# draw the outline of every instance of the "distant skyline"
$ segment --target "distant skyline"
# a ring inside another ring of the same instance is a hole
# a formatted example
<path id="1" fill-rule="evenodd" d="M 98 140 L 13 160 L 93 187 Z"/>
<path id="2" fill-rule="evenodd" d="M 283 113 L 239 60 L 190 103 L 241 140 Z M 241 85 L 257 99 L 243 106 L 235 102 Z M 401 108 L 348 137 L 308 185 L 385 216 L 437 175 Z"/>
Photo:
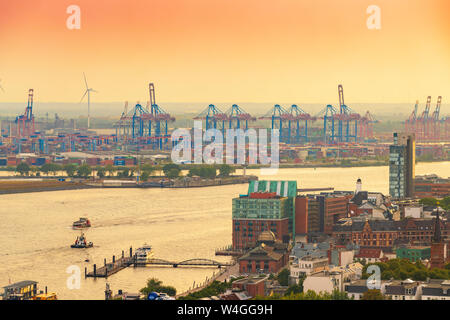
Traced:
<path id="1" fill-rule="evenodd" d="M 155 83 L 157 102 L 189 103 L 230 101 L 256 103 L 271 101 L 337 105 L 337 85 L 343 83 L 346 103 L 413 103 L 419 98 L 422 109 L 427 95 L 433 96 L 432 109 L 438 95 L 443 96 L 444 106 L 450 99 L 450 1 L 446 0 L 277 0 L 121 0 L 33 0 L 0 1 L 0 79 L 5 92 L 0 90 L 0 109 L 7 102 L 26 103 L 28 88 L 34 88 L 36 101 L 78 103 L 85 90 L 83 76 L 84 71 L 90 86 L 99 91 L 92 98 L 92 114 L 95 115 L 95 104 L 115 101 L 144 102 L 148 100 L 148 82 Z M 67 6 L 77 4 L 81 10 L 81 30 L 69 30 L 66 26 Z M 378 5 L 381 10 L 381 30 L 369 30 L 366 25 L 368 5 Z M 80 108 L 80 114 L 86 114 L 84 103 Z"/>
<path id="2" fill-rule="evenodd" d="M 410 115 L 414 108 L 414 104 L 408 103 L 352 103 L 348 105 L 355 111 L 363 116 L 368 109 L 378 120 L 387 119 L 403 121 Z M 66 118 L 87 118 L 87 104 L 56 102 L 44 102 L 36 101 L 34 104 L 33 113 L 38 117 L 45 117 L 47 112 L 50 118 L 54 118 L 55 112 L 59 117 Z M 177 118 L 181 115 L 196 115 L 203 111 L 210 103 L 205 102 L 195 102 L 177 103 L 160 101 L 160 105 L 169 113 L 173 115 Z M 91 104 L 91 116 L 94 118 L 113 118 L 118 119 L 124 110 L 124 102 L 97 102 Z M 257 117 L 266 114 L 269 110 L 273 108 L 274 102 L 257 103 L 241 102 L 216 102 L 215 105 L 225 113 L 233 103 L 237 103 L 244 110 Z M 18 113 L 23 113 L 27 101 L 19 103 L 15 102 L 0 102 L 0 117 L 16 117 Z M 300 103 L 301 108 L 313 116 L 318 114 L 325 106 L 325 104 Z M 441 118 L 449 116 L 450 104 L 443 104 L 441 107 Z M 421 103 L 419 107 L 418 113 L 421 114 L 425 108 L 425 103 Z M 288 109 L 292 103 L 278 102 L 279 104 Z M 434 111 L 436 105 L 436 101 L 432 101 L 430 113 Z M 130 111 L 136 102 L 129 101 L 128 110 Z M 333 104 L 337 108 L 337 102 Z M 145 103 L 140 102 L 144 107 Z"/>

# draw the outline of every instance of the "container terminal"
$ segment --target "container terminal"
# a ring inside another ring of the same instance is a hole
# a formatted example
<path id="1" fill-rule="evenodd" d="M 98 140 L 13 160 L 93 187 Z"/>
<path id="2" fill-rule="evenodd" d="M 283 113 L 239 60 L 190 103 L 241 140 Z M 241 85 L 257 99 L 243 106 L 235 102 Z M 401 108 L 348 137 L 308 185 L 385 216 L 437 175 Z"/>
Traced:
<path id="1" fill-rule="evenodd" d="M 11 121 L 1 120 L 0 167 L 13 167 L 24 161 L 33 166 L 40 166 L 48 162 L 96 165 L 133 166 L 137 165 L 137 156 L 154 159 L 168 158 L 175 142 L 171 141 L 171 132 L 175 129 L 174 124 L 176 119 L 157 104 L 154 83 L 148 83 L 149 102 L 144 106 L 139 103 L 130 108 L 126 102 L 123 111 L 111 128 L 114 133 L 108 134 L 99 134 L 90 127 L 90 116 L 88 112 L 88 128 L 77 128 L 75 119 L 66 122 L 56 114 L 54 123 L 50 123 L 47 116 L 47 120 L 37 121 L 34 112 L 35 90 L 29 89 L 27 102 L 24 112 Z M 314 115 L 294 103 L 290 107 L 276 104 L 263 115 L 257 116 L 251 115 L 235 103 L 224 112 L 212 103 L 191 120 L 202 121 L 203 130 L 214 128 L 224 133 L 228 129 L 255 129 L 264 128 L 278 131 L 280 139 L 280 163 L 292 162 L 296 164 L 333 159 L 347 159 L 351 161 L 387 157 L 389 152 L 390 134 L 374 133 L 374 126 L 379 122 L 369 110 L 362 116 L 345 104 L 343 85 L 338 85 L 338 107 L 329 104 Z M 410 117 L 405 120 L 405 132 L 414 133 L 416 137 L 418 157 L 447 160 L 450 148 L 450 116 L 442 116 L 440 112 L 442 97 L 438 97 L 435 111 L 431 110 L 431 96 L 428 96 L 424 112 L 420 113 L 418 100 Z M 90 90 L 86 82 L 86 93 L 89 99 Z"/>

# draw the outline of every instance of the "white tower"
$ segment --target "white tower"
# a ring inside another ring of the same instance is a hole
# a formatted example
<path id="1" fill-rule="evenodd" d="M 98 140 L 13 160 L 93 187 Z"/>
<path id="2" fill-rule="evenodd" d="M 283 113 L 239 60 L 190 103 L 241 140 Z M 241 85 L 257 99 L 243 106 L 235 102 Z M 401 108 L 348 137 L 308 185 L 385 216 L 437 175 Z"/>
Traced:
<path id="1" fill-rule="evenodd" d="M 355 194 L 357 194 L 362 191 L 362 182 L 360 178 L 358 178 L 356 184 L 356 189 Z"/>

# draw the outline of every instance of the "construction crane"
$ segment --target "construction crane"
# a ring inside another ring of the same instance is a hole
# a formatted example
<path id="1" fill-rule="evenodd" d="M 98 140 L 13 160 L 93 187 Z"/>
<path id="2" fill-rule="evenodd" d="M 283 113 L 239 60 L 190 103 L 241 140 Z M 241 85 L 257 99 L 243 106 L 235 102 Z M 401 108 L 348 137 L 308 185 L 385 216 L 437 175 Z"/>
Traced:
<path id="1" fill-rule="evenodd" d="M 256 121 L 256 118 L 252 116 L 236 104 L 233 104 L 231 108 L 226 111 L 225 113 L 228 117 L 229 127 L 229 129 L 242 129 L 247 130 L 248 128 L 248 122 L 251 121 Z M 242 123 L 245 123 L 244 128 L 240 128 L 242 127 Z"/>
<path id="2" fill-rule="evenodd" d="M 17 125 L 17 137 L 27 137 L 33 134 L 35 130 L 34 118 L 33 111 L 33 103 L 34 91 L 33 89 L 29 89 L 28 94 L 28 101 L 27 106 L 23 115 L 16 117 L 15 122 Z"/>

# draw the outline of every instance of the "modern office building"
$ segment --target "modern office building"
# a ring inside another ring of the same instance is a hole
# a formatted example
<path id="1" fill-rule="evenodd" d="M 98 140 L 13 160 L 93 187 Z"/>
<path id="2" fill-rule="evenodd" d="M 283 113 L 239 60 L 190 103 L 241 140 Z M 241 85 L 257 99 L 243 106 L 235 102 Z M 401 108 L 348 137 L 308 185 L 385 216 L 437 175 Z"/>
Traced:
<path id="1" fill-rule="evenodd" d="M 407 259 L 413 262 L 424 260 L 429 260 L 431 256 L 431 251 L 430 247 L 426 246 L 406 246 L 404 247 L 400 247 L 396 248 L 396 257 L 402 259 Z"/>
<path id="2" fill-rule="evenodd" d="M 406 198 L 410 198 L 414 196 L 415 159 L 415 139 L 414 134 L 403 134 L 394 133 L 394 144 L 390 146 L 389 151 L 390 151 L 389 158 L 389 192 L 392 197 L 397 199 Z"/>
<path id="3" fill-rule="evenodd" d="M 232 208 L 233 229 L 232 233 L 233 249 L 246 249 L 255 247 L 258 238 L 261 233 L 265 231 L 272 232 L 279 241 L 286 242 L 294 236 L 295 224 L 295 204 L 294 200 L 296 195 L 297 189 L 296 181 L 251 181 L 249 185 L 248 194 L 233 199 Z"/>
<path id="4" fill-rule="evenodd" d="M 333 226 L 339 219 L 346 218 L 348 214 L 348 204 L 353 195 L 349 193 L 322 193 L 318 195 L 297 196 L 295 207 L 296 213 L 295 217 L 296 219 L 295 228 L 297 236 L 311 233 L 322 233 L 331 234 L 333 231 Z"/>

